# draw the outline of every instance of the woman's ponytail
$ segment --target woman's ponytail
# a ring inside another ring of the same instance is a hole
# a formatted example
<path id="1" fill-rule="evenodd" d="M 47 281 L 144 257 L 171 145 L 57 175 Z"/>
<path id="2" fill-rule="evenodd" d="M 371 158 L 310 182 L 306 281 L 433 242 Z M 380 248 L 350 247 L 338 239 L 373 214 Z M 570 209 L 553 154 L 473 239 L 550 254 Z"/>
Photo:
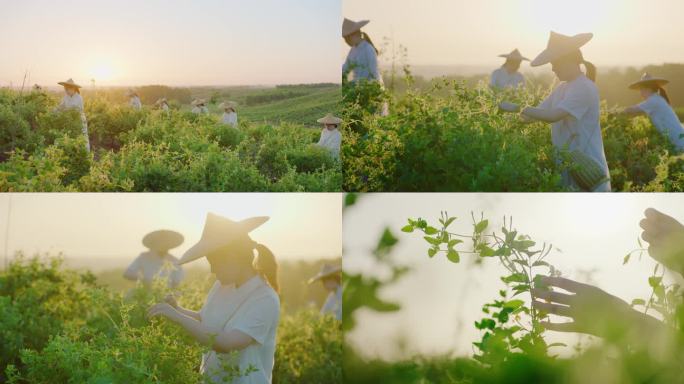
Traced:
<path id="1" fill-rule="evenodd" d="M 376 53 L 377 54 L 379 54 L 379 51 L 374 44 L 370 38 L 365 32 L 361 32 L 361 38 L 367 42 L 372 46 Z"/>
<path id="2" fill-rule="evenodd" d="M 278 265 L 274 255 L 269 248 L 261 244 L 257 244 L 255 248 L 258 254 L 258 255 L 254 263 L 255 270 L 265 279 L 274 291 L 279 292 L 278 271 Z"/>
<path id="3" fill-rule="evenodd" d="M 589 61 L 583 60 L 582 62 L 584 65 L 586 69 L 586 75 L 591 81 L 596 82 L 597 73 L 597 69 L 595 65 Z"/>
<path id="4" fill-rule="evenodd" d="M 666 100 L 669 105 L 671 105 L 671 102 L 668 94 L 666 90 L 662 86 L 658 86 L 656 91 L 657 91 L 658 94 Z"/>

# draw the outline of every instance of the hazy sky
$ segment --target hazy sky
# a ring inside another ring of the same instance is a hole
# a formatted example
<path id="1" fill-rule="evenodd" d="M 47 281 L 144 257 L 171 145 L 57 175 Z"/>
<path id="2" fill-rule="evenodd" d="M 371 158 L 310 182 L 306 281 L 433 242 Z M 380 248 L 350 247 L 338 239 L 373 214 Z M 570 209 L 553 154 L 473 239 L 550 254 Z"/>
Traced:
<path id="1" fill-rule="evenodd" d="M 0 45 L 2 52 L 0 63 L 0 86 L 21 84 L 25 70 L 31 70 L 31 82 L 46 85 L 72 78 L 86 86 L 93 77 L 102 85 L 166 84 L 171 85 L 238 85 L 328 82 L 340 83 L 339 45 L 341 0 L 141 0 L 62 0 L 0 1 Z"/>
<path id="2" fill-rule="evenodd" d="M 374 264 L 369 252 L 375 245 L 384 227 L 390 225 L 400 240 L 394 255 L 399 262 L 412 266 L 413 270 L 397 284 L 383 291 L 383 297 L 401 302 L 404 306 L 401 312 L 388 315 L 359 310 L 358 326 L 349 337 L 365 354 L 394 358 L 418 353 L 435 354 L 453 351 L 460 355 L 472 354 L 472 342 L 479 340 L 480 333 L 472 324 L 481 318 L 481 306 L 495 298 L 504 284 L 498 279 L 507 271 L 494 260 L 479 266 L 471 265 L 472 256 L 463 255 L 461 264 L 450 263 L 444 256 L 429 259 L 425 242 L 420 235 L 399 232 L 408 217 L 422 217 L 436 224 L 442 209 L 459 218 L 450 228 L 459 233 L 472 233 L 471 211 L 484 214 L 490 221 L 490 230 L 500 229 L 504 215 L 512 215 L 515 228 L 521 233 L 530 235 L 535 241 L 551 243 L 563 252 L 552 252 L 547 260 L 561 270 L 564 276 L 585 282 L 591 282 L 603 289 L 630 302 L 635 298 L 648 298 L 650 291 L 647 281 L 654 264 L 646 253 L 642 260 L 622 265 L 623 258 L 629 251 L 638 247 L 637 238 L 641 232 L 638 224 L 646 208 L 653 207 L 684 221 L 684 195 L 669 194 L 379 194 L 363 197 L 357 205 L 344 212 L 344 269 L 351 272 L 362 271 L 369 274 L 382 274 L 386 271 Z M 548 332 L 548 342 L 560 341 L 572 346 L 576 340 L 575 335 Z M 396 340 L 405 340 L 407 349 L 403 351 L 397 347 Z M 570 348 L 553 350 L 560 354 L 570 354 Z"/>
<path id="3" fill-rule="evenodd" d="M 684 35 L 684 26 L 681 22 L 681 16 L 684 12 L 684 3 L 680 0 L 654 0 L 647 3 L 636 0 L 491 0 L 483 1 L 461 0 L 344 0 L 343 15 L 354 20 L 367 19 L 372 21 L 365 29 L 378 45 L 384 37 L 393 37 L 396 43 L 406 45 L 411 64 L 436 64 L 493 65 L 502 63 L 497 55 L 519 48 L 530 60 L 545 48 L 550 30 L 566 34 L 592 32 L 596 35 L 584 51 L 586 59 L 601 65 L 626 65 L 657 64 L 665 62 L 684 62 L 684 51 L 678 37 Z"/>
<path id="4" fill-rule="evenodd" d="M 76 194 L 11 194 L 0 194 L 0 234 L 3 254 L 6 244 L 10 255 L 19 249 L 32 254 L 36 252 L 64 252 L 67 257 L 90 258 L 97 263 L 99 259 L 108 263 L 117 256 L 123 266 L 144 250 L 140 240 L 146 233 L 158 229 L 169 229 L 181 232 L 185 237 L 185 242 L 171 252 L 178 256 L 200 239 L 207 212 L 211 212 L 237 220 L 255 216 L 271 216 L 270 220 L 252 232 L 252 238 L 269 246 L 278 257 L 311 260 L 320 258 L 339 257 L 341 253 L 341 194 L 263 194 L 259 193 L 237 194 L 94 194 L 80 193 Z M 10 223 L 9 238 L 5 240 L 6 222 Z M 11 214 L 6 221 L 11 197 Z"/>

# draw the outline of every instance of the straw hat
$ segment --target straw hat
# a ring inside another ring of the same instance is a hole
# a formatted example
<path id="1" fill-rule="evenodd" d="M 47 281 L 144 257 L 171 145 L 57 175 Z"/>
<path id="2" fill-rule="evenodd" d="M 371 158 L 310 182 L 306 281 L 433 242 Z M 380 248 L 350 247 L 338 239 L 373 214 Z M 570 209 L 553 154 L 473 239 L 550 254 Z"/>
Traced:
<path id="1" fill-rule="evenodd" d="M 230 245 L 237 240 L 249 239 L 249 233 L 260 226 L 267 221 L 270 217 L 255 217 L 239 221 L 234 221 L 230 219 L 222 217 L 212 213 L 208 213 L 201 238 L 198 242 L 185 252 L 179 261 L 179 264 L 184 264 L 206 256 L 214 251 Z"/>
<path id="2" fill-rule="evenodd" d="M 532 61 L 531 66 L 535 67 L 547 64 L 559 58 L 576 51 L 590 41 L 593 37 L 593 33 L 587 33 L 570 36 L 563 35 L 552 31 L 546 49 L 542 52 Z"/>
<path id="3" fill-rule="evenodd" d="M 192 101 L 191 105 L 195 106 L 203 104 L 206 104 L 206 100 L 204 99 L 196 99 Z"/>
<path id="4" fill-rule="evenodd" d="M 341 266 L 337 265 L 328 264 L 324 264 L 318 274 L 308 280 L 308 284 L 311 284 L 326 277 L 340 273 L 342 270 Z"/>
<path id="5" fill-rule="evenodd" d="M 333 124 L 337 125 L 342 124 L 343 120 L 339 118 L 334 116 L 330 113 L 327 114 L 327 115 L 322 118 L 318 119 L 317 122 L 323 124 Z"/>
<path id="6" fill-rule="evenodd" d="M 131 96 L 135 96 L 133 95 L 137 96 L 137 94 L 133 89 L 129 89 L 127 90 L 125 95 L 130 97 Z"/>
<path id="7" fill-rule="evenodd" d="M 73 79 L 70 78 L 66 81 L 60 82 L 57 84 L 64 86 L 69 86 L 77 88 L 81 88 L 83 87 L 79 85 L 74 82 Z"/>
<path id="8" fill-rule="evenodd" d="M 220 109 L 233 108 L 234 110 L 237 106 L 237 104 L 236 103 L 232 101 L 227 101 L 229 102 L 223 102 L 217 107 Z"/>
<path id="9" fill-rule="evenodd" d="M 370 22 L 369 20 L 364 20 L 356 22 L 345 18 L 343 22 L 342 29 L 342 36 L 345 37 L 359 30 Z"/>
<path id="10" fill-rule="evenodd" d="M 632 83 L 628 88 L 634 90 L 638 89 L 642 86 L 647 85 L 656 85 L 661 87 L 669 83 L 669 80 L 663 79 L 665 78 L 654 77 L 648 73 L 644 73 L 639 81 Z"/>
<path id="11" fill-rule="evenodd" d="M 511 53 L 507 54 L 502 54 L 497 57 L 502 57 L 511 60 L 526 61 L 530 61 L 529 59 L 523 56 L 522 55 L 518 49 L 514 49 Z"/>
<path id="12" fill-rule="evenodd" d="M 167 250 L 175 248 L 182 244 L 185 238 L 179 233 L 174 231 L 168 230 L 158 230 L 149 233 L 143 237 L 142 243 L 146 247 L 152 250 Z"/>
<path id="13" fill-rule="evenodd" d="M 155 102 L 155 105 L 159 105 L 163 103 L 168 103 L 167 99 L 164 97 L 163 97 L 159 99 Z"/>

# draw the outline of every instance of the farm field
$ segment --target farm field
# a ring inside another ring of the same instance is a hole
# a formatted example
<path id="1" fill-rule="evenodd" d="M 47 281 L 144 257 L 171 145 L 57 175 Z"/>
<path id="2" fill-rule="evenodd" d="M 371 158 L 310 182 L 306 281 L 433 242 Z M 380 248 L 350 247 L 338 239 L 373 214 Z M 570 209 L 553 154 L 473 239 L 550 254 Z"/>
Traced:
<path id="1" fill-rule="evenodd" d="M 70 112 L 58 113 L 52 111 L 57 104 L 59 95 L 44 91 L 0 90 L 0 191 L 121 191 L 144 192 L 175 191 L 340 191 L 342 182 L 340 164 L 325 151 L 315 146 L 320 134 L 316 119 L 337 109 L 339 86 L 321 84 L 262 88 L 247 87 L 211 89 L 205 88 L 178 89 L 159 86 L 141 87 L 138 92 L 145 107 L 139 111 L 128 107 L 124 96 L 125 88 L 85 90 L 83 94 L 92 152 L 88 153 L 82 138 L 79 115 Z M 217 104 L 227 99 L 238 102 L 239 127 L 235 128 L 219 123 Z M 189 112 L 191 99 L 207 97 L 210 115 L 197 116 Z M 150 107 L 159 97 L 168 96 L 172 110 L 168 115 Z"/>
<path id="2" fill-rule="evenodd" d="M 548 192 L 565 190 L 560 186 L 561 172 L 570 169 L 570 162 L 558 161 L 551 140 L 550 126 L 542 123 L 524 124 L 515 116 L 500 112 L 497 105 L 504 100 L 525 106 L 539 104 L 549 92 L 548 86 L 539 85 L 531 89 L 517 92 L 495 92 L 482 82 L 472 85 L 463 80 L 439 78 L 416 85 L 407 68 L 408 76 L 397 79 L 397 92 L 383 91 L 369 83 L 348 84 L 343 91 L 345 120 L 350 121 L 345 130 L 342 150 L 344 181 L 344 189 L 348 191 L 419 191 Z M 613 191 L 648 192 L 672 192 L 684 190 L 684 157 L 674 151 L 669 142 L 655 130 L 647 118 L 629 119 L 618 114 L 618 109 L 604 102 L 601 111 L 601 123 L 605 151 L 610 171 Z M 378 111 L 383 101 L 389 102 L 391 112 L 389 116 L 380 116 Z"/>
<path id="3" fill-rule="evenodd" d="M 60 258 L 43 256 L 30 258 L 17 255 L 6 270 L 0 271 L 0 306 L 2 310 L 0 342 L 0 383 L 53 383 L 57 382 L 128 383 L 202 383 L 202 378 L 198 372 L 203 349 L 178 327 L 164 320 L 148 320 L 145 315 L 148 308 L 169 293 L 164 284 L 156 284 L 150 289 L 132 286 L 119 277 L 122 270 L 101 271 L 95 274 L 86 270 L 65 268 Z M 328 383 L 341 382 L 342 335 L 339 324 L 334 318 L 320 316 L 317 311 L 325 296 L 321 286 L 307 287 L 303 282 L 318 270 L 320 262 L 287 262 L 282 265 L 282 296 L 283 310 L 279 327 L 273 383 Z M 178 289 L 180 305 L 199 310 L 213 281 L 205 278 L 207 271 L 190 270 L 187 279 Z"/>

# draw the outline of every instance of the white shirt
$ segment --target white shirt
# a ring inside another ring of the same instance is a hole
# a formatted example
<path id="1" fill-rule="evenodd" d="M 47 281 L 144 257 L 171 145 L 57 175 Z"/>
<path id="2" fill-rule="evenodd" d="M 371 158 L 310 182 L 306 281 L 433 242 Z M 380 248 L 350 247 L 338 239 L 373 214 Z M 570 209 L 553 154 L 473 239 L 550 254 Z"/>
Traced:
<path id="1" fill-rule="evenodd" d="M 684 151 L 684 128 L 672 108 L 663 97 L 655 93 L 637 106 L 648 115 L 652 123 L 658 131 L 669 138 L 678 151 Z"/>
<path id="2" fill-rule="evenodd" d="M 75 109 L 81 112 L 84 112 L 84 103 L 82 98 L 79 93 L 74 93 L 72 97 L 67 94 L 63 97 L 61 102 L 57 108 L 61 110 L 70 109 Z"/>
<path id="3" fill-rule="evenodd" d="M 235 112 L 231 112 L 227 113 L 223 112 L 225 113 L 222 115 L 221 122 L 224 124 L 230 125 L 234 127 L 237 125 L 237 113 Z"/>
<path id="4" fill-rule="evenodd" d="M 280 306 L 279 298 L 275 291 L 259 276 L 255 276 L 237 288 L 233 285 L 226 286 L 222 285 L 217 281 L 211 289 L 205 303 L 200 311 L 201 323 L 210 327 L 219 328 L 225 331 L 237 330 L 253 338 L 255 342 L 234 354 L 223 354 L 211 351 L 203 355 L 200 371 L 214 382 L 221 382 L 223 365 L 239 366 L 240 372 L 244 373 L 251 366 L 257 370 L 247 375 L 231 382 L 235 384 L 271 384 L 276 344 L 276 333 L 279 320 Z"/>
<path id="5" fill-rule="evenodd" d="M 161 106 L 161 110 L 165 112 L 169 112 L 169 108 L 168 104 L 164 103 L 162 103 Z"/>
<path id="6" fill-rule="evenodd" d="M 328 149 L 328 150 L 334 158 L 339 159 L 340 153 L 341 142 L 342 138 L 341 133 L 338 129 L 331 130 L 324 128 L 321 133 L 319 141 L 317 144 L 322 147 Z"/>
<path id="7" fill-rule="evenodd" d="M 516 88 L 524 84 L 525 80 L 523 75 L 517 71 L 512 74 L 508 72 L 505 68 L 502 67 L 497 69 L 491 74 L 490 83 L 491 87 L 503 89 L 508 88 Z"/>
<path id="8" fill-rule="evenodd" d="M 338 320 L 342 321 L 342 288 L 340 285 L 334 292 L 330 292 L 321 310 L 321 314 L 329 314 L 333 316 Z"/>
<path id="9" fill-rule="evenodd" d="M 602 135 L 599 121 L 600 117 L 600 102 L 598 90 L 595 84 L 583 74 L 571 81 L 560 83 L 540 106 L 540 108 L 549 109 L 559 108 L 567 112 L 570 116 L 552 124 L 552 141 L 554 146 L 559 149 L 563 149 L 567 145 L 567 149 L 571 151 L 578 150 L 595 160 L 609 179 L 609 170 L 603 147 Z M 579 187 L 566 171 L 563 175 L 565 185 L 571 187 Z M 610 182 L 608 181 L 596 187 L 595 192 L 610 192 Z"/>
<path id="10" fill-rule="evenodd" d="M 142 104 L 140 98 L 137 96 L 133 96 L 132 98 L 131 96 L 129 103 L 131 107 L 138 110 L 142 108 Z"/>
<path id="11" fill-rule="evenodd" d="M 179 260 L 168 253 L 161 258 L 157 252 L 151 250 L 142 253 L 132 262 L 124 274 L 131 274 L 138 275 L 141 280 L 146 284 L 151 284 L 156 277 L 168 280 L 169 287 L 174 287 L 179 285 L 184 276 L 183 268 L 175 263 Z"/>
<path id="12" fill-rule="evenodd" d="M 382 77 L 378 65 L 377 53 L 371 44 L 364 40 L 362 40 L 359 44 L 351 48 L 343 66 L 343 73 L 345 73 L 349 70 L 351 70 L 352 76 L 352 81 L 363 79 L 375 80 L 383 83 Z"/>
<path id="13" fill-rule="evenodd" d="M 192 113 L 197 114 L 208 114 L 209 112 L 207 107 L 205 106 L 202 107 L 196 106 L 192 109 Z"/>

